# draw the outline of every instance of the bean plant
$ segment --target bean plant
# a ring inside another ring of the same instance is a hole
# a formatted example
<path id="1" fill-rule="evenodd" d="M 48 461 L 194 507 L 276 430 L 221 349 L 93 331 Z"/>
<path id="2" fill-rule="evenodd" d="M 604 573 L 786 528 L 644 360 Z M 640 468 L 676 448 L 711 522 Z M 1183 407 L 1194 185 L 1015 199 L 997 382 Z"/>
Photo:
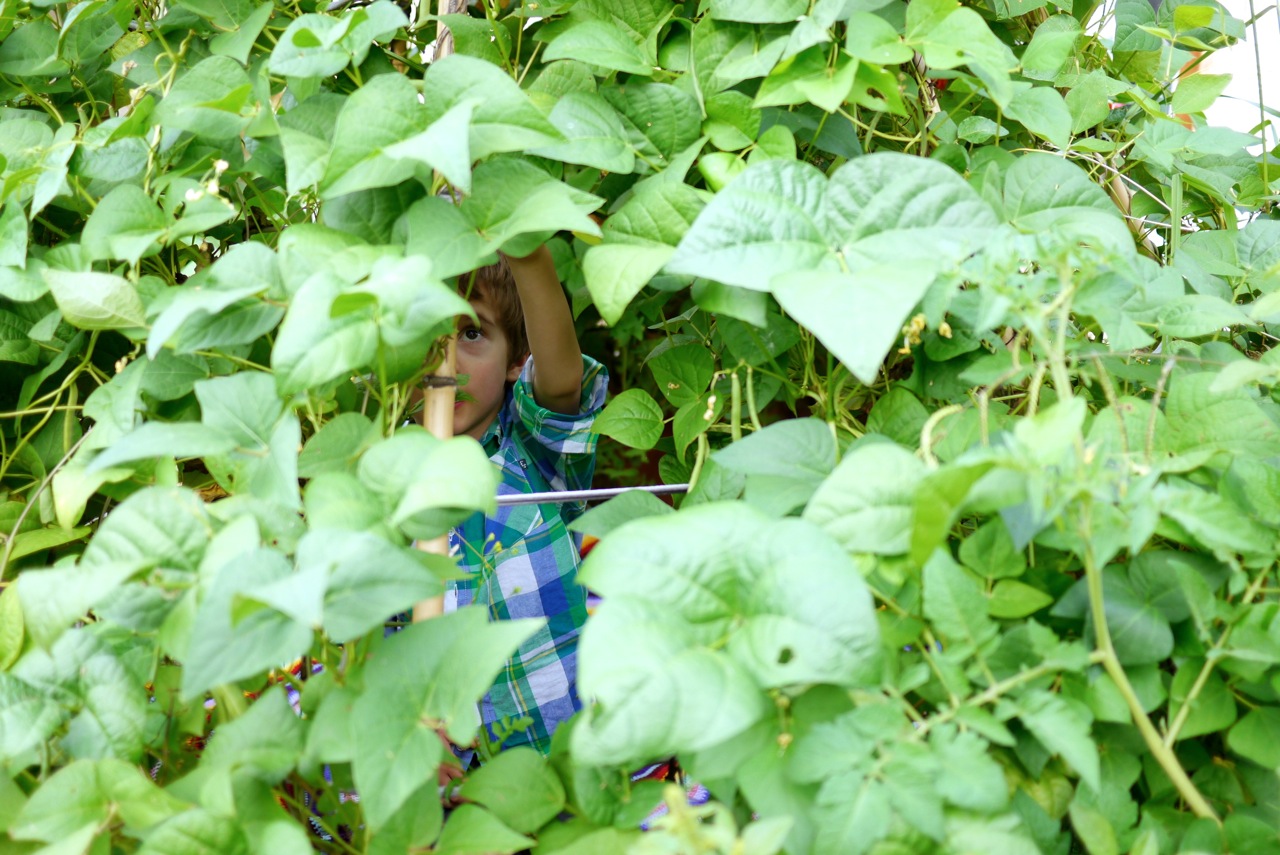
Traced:
<path id="1" fill-rule="evenodd" d="M 0 18 L 0 853 L 618 853 L 1263 853 L 1280 845 L 1280 350 L 1280 230 L 1272 108 L 1260 102 L 1252 135 L 1207 125 L 1204 115 L 1228 79 L 1199 69 L 1207 56 L 1277 22 L 1272 8 L 1237 17 L 1212 0 L 796 0 L 483 0 L 454 15 L 426 3 L 223 0 L 5 0 Z M 520 255 L 549 243 L 587 348 L 611 365 L 616 389 L 597 426 L 612 478 L 641 463 L 692 490 L 674 505 L 633 492 L 596 507 L 574 525 L 599 540 L 580 579 L 604 598 L 582 635 L 579 683 L 589 707 L 556 734 L 552 754 L 492 750 L 446 819 L 436 786 L 443 732 L 460 745 L 477 737 L 476 700 L 532 625 L 468 609 L 388 633 L 387 620 L 439 592 L 455 564 L 413 547 L 494 506 L 493 466 L 470 438 L 438 439 L 414 424 L 421 389 L 466 304 L 453 280 L 504 252 Z M 633 770 L 670 756 L 713 800 L 691 808 L 680 786 L 630 780 Z"/>

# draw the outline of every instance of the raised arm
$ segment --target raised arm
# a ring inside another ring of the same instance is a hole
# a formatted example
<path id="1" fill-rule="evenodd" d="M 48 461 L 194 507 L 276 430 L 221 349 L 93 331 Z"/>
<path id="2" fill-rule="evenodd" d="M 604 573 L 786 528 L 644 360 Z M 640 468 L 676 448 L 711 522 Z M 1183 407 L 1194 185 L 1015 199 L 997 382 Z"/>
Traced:
<path id="1" fill-rule="evenodd" d="M 533 391 L 536 403 L 549 410 L 564 414 L 576 414 L 580 408 L 583 362 L 571 311 L 556 273 L 550 252 L 545 245 L 524 258 L 507 258 L 521 301 L 530 350 L 534 358 Z"/>

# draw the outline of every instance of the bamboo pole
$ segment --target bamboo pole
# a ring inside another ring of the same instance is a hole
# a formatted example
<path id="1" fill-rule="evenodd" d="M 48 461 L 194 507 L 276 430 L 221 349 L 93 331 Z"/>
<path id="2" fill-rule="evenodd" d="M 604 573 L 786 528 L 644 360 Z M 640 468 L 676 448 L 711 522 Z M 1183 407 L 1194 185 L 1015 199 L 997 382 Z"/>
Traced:
<path id="1" fill-rule="evenodd" d="M 439 439 L 448 439 L 453 436 L 454 406 L 456 399 L 456 336 L 450 334 L 443 360 L 436 372 L 425 379 L 423 424 L 427 431 Z M 443 614 L 443 596 L 437 596 L 415 604 L 412 620 L 417 623 Z M 433 62 L 453 53 L 454 43 L 451 32 L 440 22 Z M 449 550 L 447 533 L 434 539 L 416 542 L 416 548 L 430 554 L 447 555 Z M 466 0 L 439 0 L 437 7 L 441 16 L 465 11 Z"/>

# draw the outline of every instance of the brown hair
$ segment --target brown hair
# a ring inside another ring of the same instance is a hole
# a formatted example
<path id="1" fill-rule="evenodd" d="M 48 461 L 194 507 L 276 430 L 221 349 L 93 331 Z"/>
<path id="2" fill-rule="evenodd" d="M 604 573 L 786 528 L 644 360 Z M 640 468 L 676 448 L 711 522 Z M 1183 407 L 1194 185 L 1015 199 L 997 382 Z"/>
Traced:
<path id="1" fill-rule="evenodd" d="M 464 296 L 485 301 L 495 312 L 498 324 L 505 335 L 509 348 L 509 365 L 522 363 L 530 352 L 525 325 L 523 310 L 512 273 L 505 259 L 501 258 L 496 263 L 477 269 L 473 277 L 465 275 L 461 277 L 459 283 Z M 467 290 L 469 283 L 471 287 L 469 296 Z"/>

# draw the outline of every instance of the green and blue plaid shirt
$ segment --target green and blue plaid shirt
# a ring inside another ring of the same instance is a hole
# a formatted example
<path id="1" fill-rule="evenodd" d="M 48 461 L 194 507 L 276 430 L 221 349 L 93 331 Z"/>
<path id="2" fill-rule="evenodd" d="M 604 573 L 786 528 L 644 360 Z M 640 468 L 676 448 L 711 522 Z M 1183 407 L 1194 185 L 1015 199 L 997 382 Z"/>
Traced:
<path id="1" fill-rule="evenodd" d="M 480 705 L 481 719 L 492 738 L 492 725 L 502 719 L 530 718 L 533 724 L 509 737 L 503 746 L 531 745 L 546 754 L 554 729 L 580 708 L 576 687 L 578 637 L 586 617 L 586 591 L 577 583 L 578 542 L 566 526 L 585 509 L 585 505 L 530 504 L 499 507 L 492 517 L 477 514 L 451 533 L 450 544 L 468 578 L 448 583 L 443 604 L 446 612 L 475 603 L 488 609 L 490 621 L 545 616 L 548 625 L 520 646 L 504 667 Z M 531 385 L 532 360 L 528 361 L 495 420 L 480 442 L 501 471 L 499 495 L 590 488 L 594 468 L 597 437 L 590 429 L 604 402 L 608 379 L 604 367 L 585 355 L 580 412 L 575 415 L 556 414 L 536 404 Z"/>

